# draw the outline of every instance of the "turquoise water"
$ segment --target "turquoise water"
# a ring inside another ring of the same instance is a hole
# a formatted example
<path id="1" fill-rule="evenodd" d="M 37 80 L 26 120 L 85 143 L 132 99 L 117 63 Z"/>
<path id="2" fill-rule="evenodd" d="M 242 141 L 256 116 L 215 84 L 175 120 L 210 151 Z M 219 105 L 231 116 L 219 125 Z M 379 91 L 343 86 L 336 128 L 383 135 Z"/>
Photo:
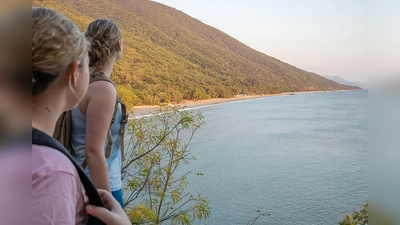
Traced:
<path id="1" fill-rule="evenodd" d="M 193 155 L 198 159 L 181 169 L 205 173 L 200 177 L 196 176 L 189 178 L 188 190 L 194 194 L 200 193 L 207 198 L 212 209 L 211 217 L 207 220 L 194 223 L 218 225 L 246 224 L 257 215 L 256 210 L 272 214 L 268 217 L 262 217 L 254 224 L 321 224 L 325 225 L 336 224 L 344 218 L 345 214 L 360 209 L 368 197 L 367 174 L 368 163 L 367 138 L 367 115 L 368 93 L 364 91 L 354 91 L 350 92 L 332 92 L 312 93 L 264 98 L 221 104 L 199 110 L 204 114 L 206 124 L 195 136 L 191 146 Z"/>

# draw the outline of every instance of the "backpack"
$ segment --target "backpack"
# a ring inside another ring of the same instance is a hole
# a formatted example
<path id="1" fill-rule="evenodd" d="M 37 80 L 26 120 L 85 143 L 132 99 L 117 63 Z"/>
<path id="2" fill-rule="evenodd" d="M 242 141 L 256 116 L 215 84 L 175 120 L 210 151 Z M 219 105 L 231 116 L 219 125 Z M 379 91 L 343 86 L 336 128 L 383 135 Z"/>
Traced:
<path id="1" fill-rule="evenodd" d="M 46 146 L 56 149 L 65 155 L 72 163 L 76 169 L 78 173 L 81 182 L 86 192 L 87 196 L 89 200 L 89 204 L 104 207 L 104 204 L 94 185 L 81 167 L 74 159 L 64 147 L 60 143 L 50 136 L 39 130 L 32 128 L 32 144 Z M 88 220 L 87 225 L 106 225 L 97 218 L 89 215 L 89 219 Z"/>
<path id="2" fill-rule="evenodd" d="M 55 130 L 53 136 L 57 140 L 66 148 L 68 152 L 73 156 L 74 152 L 70 143 L 71 125 L 71 110 L 70 110 L 63 113 L 59 118 L 56 124 Z M 110 127 L 108 131 L 108 143 L 106 149 L 105 157 L 109 158 L 113 141 L 112 142 L 111 126 L 115 121 L 115 117 L 118 110 L 118 103 L 121 103 L 122 118 L 120 122 L 120 132 L 119 132 L 121 151 L 121 157 L 123 161 L 125 159 L 124 150 L 124 144 L 125 124 L 127 124 L 129 116 L 126 111 L 126 107 L 119 96 L 117 95 L 115 107 L 112 119 L 110 123 Z M 89 85 L 90 84 L 97 81 L 105 81 L 109 82 L 115 86 L 111 79 L 102 73 L 97 72 L 92 74 L 91 73 Z M 87 166 L 87 160 L 85 159 L 81 166 L 85 169 Z"/>

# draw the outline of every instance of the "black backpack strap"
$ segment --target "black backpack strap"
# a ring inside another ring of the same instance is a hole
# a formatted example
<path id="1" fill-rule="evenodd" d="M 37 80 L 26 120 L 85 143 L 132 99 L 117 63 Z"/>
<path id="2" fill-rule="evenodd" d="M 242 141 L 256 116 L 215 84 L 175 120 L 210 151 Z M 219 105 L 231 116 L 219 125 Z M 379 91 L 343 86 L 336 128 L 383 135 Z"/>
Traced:
<path id="1" fill-rule="evenodd" d="M 60 144 L 57 140 L 42 132 L 36 129 L 32 128 L 32 144 L 47 146 L 58 150 L 66 156 L 71 162 L 77 170 L 80 179 L 84 187 L 89 200 L 89 204 L 95 205 L 96 206 L 100 206 L 104 207 L 104 204 L 95 187 L 84 171 L 78 163 L 74 159 L 65 148 L 65 147 Z M 89 221 L 88 219 L 87 225 L 106 225 L 101 221 L 93 216 L 89 216 Z"/>

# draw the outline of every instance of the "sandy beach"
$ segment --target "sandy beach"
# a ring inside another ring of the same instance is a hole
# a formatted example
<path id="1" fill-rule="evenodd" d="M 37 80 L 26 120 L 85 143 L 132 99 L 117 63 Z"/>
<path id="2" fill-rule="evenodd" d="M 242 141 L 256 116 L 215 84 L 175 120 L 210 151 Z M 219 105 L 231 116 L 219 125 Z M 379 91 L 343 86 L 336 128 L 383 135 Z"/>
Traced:
<path id="1" fill-rule="evenodd" d="M 313 91 L 309 92 L 287 92 L 278 94 L 260 95 L 255 95 L 237 96 L 230 98 L 214 98 L 205 100 L 193 101 L 186 101 L 182 103 L 178 104 L 168 104 L 171 106 L 176 106 L 185 107 L 185 106 L 189 108 L 205 106 L 213 105 L 223 103 L 243 100 L 261 98 L 277 96 L 288 95 L 303 94 L 307 93 L 322 92 L 320 91 Z M 136 106 L 133 108 L 135 117 L 139 116 L 148 115 L 154 113 L 160 106 L 156 105 L 152 105 L 152 106 L 147 105 L 145 106 Z"/>

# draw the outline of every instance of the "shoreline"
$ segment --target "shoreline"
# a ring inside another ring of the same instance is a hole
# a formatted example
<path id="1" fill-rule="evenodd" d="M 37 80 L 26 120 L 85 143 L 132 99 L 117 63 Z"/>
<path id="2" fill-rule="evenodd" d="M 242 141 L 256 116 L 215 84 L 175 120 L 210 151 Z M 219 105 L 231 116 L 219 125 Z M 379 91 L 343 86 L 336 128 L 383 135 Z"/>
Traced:
<path id="1" fill-rule="evenodd" d="M 336 90 L 334 91 L 315 91 L 293 92 L 286 92 L 277 94 L 255 95 L 236 96 L 231 98 L 213 98 L 204 100 L 194 101 L 185 101 L 181 103 L 177 104 L 169 103 L 168 106 L 175 106 L 191 108 L 201 107 L 214 105 L 224 103 L 245 100 L 263 98 L 270 97 L 290 95 L 305 94 L 310 93 L 327 92 L 350 91 L 352 90 Z M 145 116 L 153 114 L 161 106 L 157 105 L 146 105 L 142 106 L 137 106 L 133 107 L 134 112 L 133 116 L 136 117 Z"/>

